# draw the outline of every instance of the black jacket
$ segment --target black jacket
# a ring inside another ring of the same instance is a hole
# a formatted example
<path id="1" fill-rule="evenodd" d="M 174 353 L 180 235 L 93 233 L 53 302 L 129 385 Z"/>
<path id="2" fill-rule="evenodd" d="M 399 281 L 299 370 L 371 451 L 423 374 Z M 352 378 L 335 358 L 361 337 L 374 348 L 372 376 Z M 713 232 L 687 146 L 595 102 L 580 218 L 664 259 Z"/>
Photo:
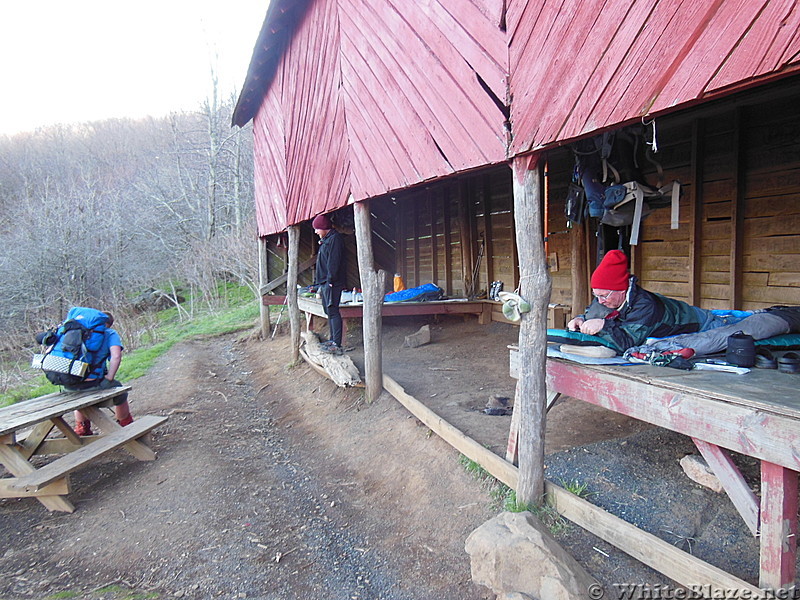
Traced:
<path id="1" fill-rule="evenodd" d="M 609 341 L 620 352 L 624 352 L 627 348 L 643 345 L 648 337 L 663 337 L 700 331 L 704 322 L 700 315 L 707 312 L 680 301 L 645 290 L 638 285 L 638 278 L 631 276 L 625 303 L 618 310 L 610 311 L 595 299 L 586 311 L 585 318 L 605 318 L 603 329 L 597 335 Z"/>
<path id="2" fill-rule="evenodd" d="M 329 232 L 325 237 L 320 240 L 320 246 L 316 262 L 316 285 L 332 285 L 336 287 L 346 287 L 346 280 L 347 268 L 345 250 L 345 243 L 343 235 L 334 229 Z"/>

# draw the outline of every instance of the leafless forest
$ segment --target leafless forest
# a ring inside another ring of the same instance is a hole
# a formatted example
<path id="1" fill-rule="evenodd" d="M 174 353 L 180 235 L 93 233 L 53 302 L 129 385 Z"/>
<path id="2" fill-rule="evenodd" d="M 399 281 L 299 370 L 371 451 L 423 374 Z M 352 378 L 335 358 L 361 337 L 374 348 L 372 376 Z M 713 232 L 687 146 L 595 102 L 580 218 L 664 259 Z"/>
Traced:
<path id="1" fill-rule="evenodd" d="M 173 286 L 180 285 L 199 301 L 214 304 L 220 278 L 233 279 L 254 287 L 257 264 L 253 210 L 252 131 L 229 126 L 234 99 L 221 101 L 211 98 L 195 112 L 141 120 L 111 120 L 50 128 L 0 138 L 0 314 L 0 318 L 30 331 L 44 323 L 56 323 L 71 304 L 121 307 L 146 288 L 155 287 L 173 293 Z"/>

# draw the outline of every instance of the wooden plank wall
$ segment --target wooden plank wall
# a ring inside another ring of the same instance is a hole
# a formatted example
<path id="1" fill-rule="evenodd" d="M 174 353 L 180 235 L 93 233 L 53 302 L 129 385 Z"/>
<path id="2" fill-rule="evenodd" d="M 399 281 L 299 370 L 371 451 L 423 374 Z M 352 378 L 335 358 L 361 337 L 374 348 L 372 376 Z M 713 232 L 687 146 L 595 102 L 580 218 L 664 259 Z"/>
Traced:
<path id="1" fill-rule="evenodd" d="M 396 265 L 409 288 L 431 282 L 441 287 L 451 297 L 465 297 L 467 293 L 464 283 L 465 277 L 470 278 L 478 263 L 476 292 L 485 294 L 491 281 L 500 280 L 504 282 L 504 290 L 514 290 L 518 280 L 512 207 L 511 170 L 505 166 L 413 190 L 397 196 L 395 201 L 397 230 Z"/>
<path id="2" fill-rule="evenodd" d="M 706 308 L 737 308 L 750 310 L 780 304 L 800 305 L 800 85 L 788 83 L 684 114 L 657 120 L 659 152 L 654 156 L 663 167 L 665 183 L 677 178 L 682 184 L 679 230 L 670 229 L 670 207 L 656 209 L 643 220 L 640 245 L 633 249 L 633 269 L 647 289 Z M 548 153 L 549 213 L 549 255 L 557 254 L 558 270 L 553 272 L 553 302 L 570 304 L 571 298 L 569 237 L 558 232 L 564 229 L 564 202 L 574 160 L 569 150 L 561 149 Z M 649 184 L 658 184 L 657 169 L 644 161 L 641 168 Z M 595 248 L 594 223 L 589 234 L 590 244 Z"/>

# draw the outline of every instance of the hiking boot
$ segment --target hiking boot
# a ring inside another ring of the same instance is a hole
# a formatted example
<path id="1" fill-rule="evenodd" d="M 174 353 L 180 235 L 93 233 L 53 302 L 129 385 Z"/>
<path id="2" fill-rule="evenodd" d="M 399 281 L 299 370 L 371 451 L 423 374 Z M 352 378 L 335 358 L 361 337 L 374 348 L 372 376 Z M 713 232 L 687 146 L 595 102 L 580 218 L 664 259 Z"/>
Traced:
<path id="1" fill-rule="evenodd" d="M 128 416 L 120 420 L 117 420 L 117 422 L 120 426 L 124 427 L 130 424 L 134 421 L 133 417 L 129 414 Z"/>
<path id="2" fill-rule="evenodd" d="M 330 354 L 335 355 L 339 355 L 343 354 L 342 348 L 334 342 L 330 341 L 331 342 L 321 345 L 321 351 Z"/>
<path id="3" fill-rule="evenodd" d="M 77 422 L 74 429 L 75 433 L 79 436 L 89 436 L 93 435 L 91 428 L 91 421 L 85 421 Z"/>

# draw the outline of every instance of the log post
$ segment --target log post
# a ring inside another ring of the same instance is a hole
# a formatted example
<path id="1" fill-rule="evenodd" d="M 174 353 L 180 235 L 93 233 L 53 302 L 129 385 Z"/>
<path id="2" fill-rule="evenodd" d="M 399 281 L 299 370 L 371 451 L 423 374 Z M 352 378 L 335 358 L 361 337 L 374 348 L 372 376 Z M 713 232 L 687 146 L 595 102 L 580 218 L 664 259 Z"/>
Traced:
<path id="1" fill-rule="evenodd" d="M 299 225 L 288 226 L 288 258 L 287 291 L 286 299 L 287 307 L 289 313 L 292 363 L 296 363 L 299 359 L 300 335 L 300 313 L 298 303 L 297 287 L 299 266 L 299 248 L 300 234 Z"/>
<path id="2" fill-rule="evenodd" d="M 369 200 L 353 203 L 358 261 L 363 297 L 363 337 L 365 364 L 366 394 L 366 402 L 372 402 L 380 395 L 383 389 L 382 358 L 382 338 L 381 315 L 387 275 L 384 270 L 375 271 L 372 244 L 372 230 L 370 218 Z"/>
<path id="3" fill-rule="evenodd" d="M 546 341 L 547 313 L 552 284 L 544 249 L 541 203 L 542 199 L 542 178 L 538 155 L 515 158 L 512 163 L 515 228 L 520 267 L 520 295 L 531 304 L 531 311 L 521 316 L 519 338 L 519 374 L 516 388 L 515 411 L 519 411 L 519 481 L 517 491 L 518 504 L 532 506 L 541 504 L 544 496 L 544 441 L 546 410 Z"/>
<path id="4" fill-rule="evenodd" d="M 259 290 L 260 290 L 269 282 L 268 265 L 268 258 L 267 239 L 264 237 L 258 237 L 258 244 Z M 270 306 L 265 304 L 260 291 L 259 292 L 261 340 L 265 340 L 269 339 L 270 327 Z"/>

